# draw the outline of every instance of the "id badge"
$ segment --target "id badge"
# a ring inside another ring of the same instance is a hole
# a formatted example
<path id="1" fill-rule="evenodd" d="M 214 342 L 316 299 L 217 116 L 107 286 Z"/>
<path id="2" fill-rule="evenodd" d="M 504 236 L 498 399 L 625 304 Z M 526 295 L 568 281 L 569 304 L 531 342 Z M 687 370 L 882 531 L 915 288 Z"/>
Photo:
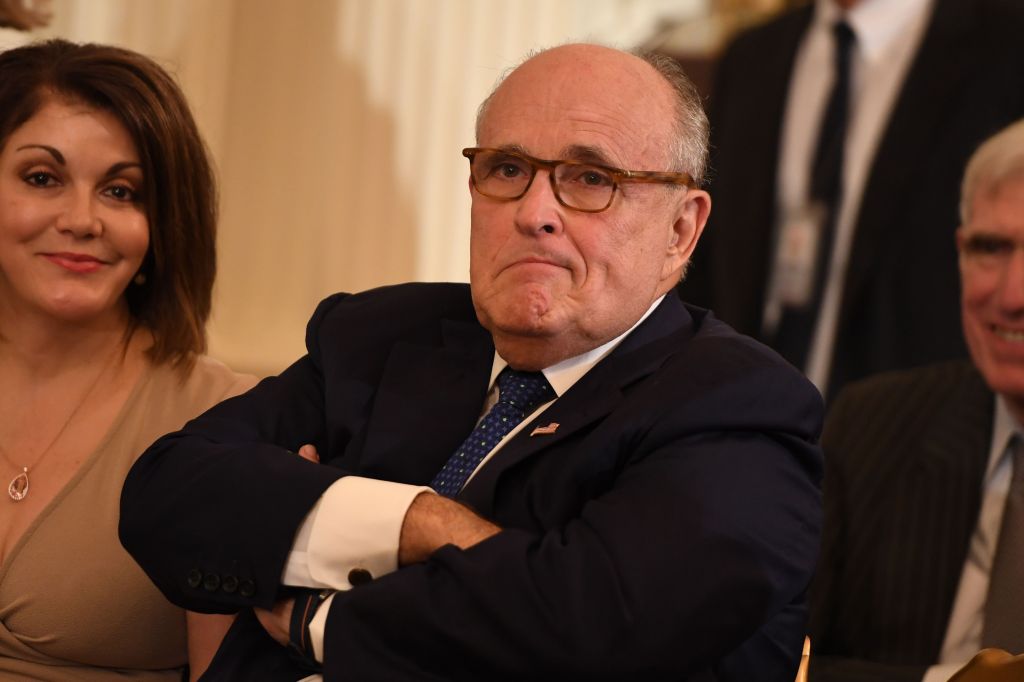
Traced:
<path id="1" fill-rule="evenodd" d="M 785 307 L 800 308 L 807 306 L 812 300 L 818 266 L 818 253 L 825 212 L 819 207 L 809 207 L 790 213 L 781 227 L 776 252 L 775 275 L 776 290 L 779 302 Z"/>

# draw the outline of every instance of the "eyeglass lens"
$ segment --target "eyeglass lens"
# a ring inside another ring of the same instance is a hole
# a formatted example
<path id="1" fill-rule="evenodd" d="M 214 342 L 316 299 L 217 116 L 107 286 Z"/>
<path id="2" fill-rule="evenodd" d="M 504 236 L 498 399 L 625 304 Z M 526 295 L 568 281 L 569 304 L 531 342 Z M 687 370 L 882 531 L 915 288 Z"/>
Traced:
<path id="1" fill-rule="evenodd" d="M 470 164 L 475 187 L 480 193 L 493 198 L 516 199 L 524 194 L 536 172 L 536 166 L 527 159 L 512 153 L 485 150 L 476 153 Z M 608 206 L 615 189 L 615 178 L 602 167 L 567 161 L 554 165 L 553 178 L 556 195 L 562 203 L 569 207 L 589 211 L 600 210 Z"/>

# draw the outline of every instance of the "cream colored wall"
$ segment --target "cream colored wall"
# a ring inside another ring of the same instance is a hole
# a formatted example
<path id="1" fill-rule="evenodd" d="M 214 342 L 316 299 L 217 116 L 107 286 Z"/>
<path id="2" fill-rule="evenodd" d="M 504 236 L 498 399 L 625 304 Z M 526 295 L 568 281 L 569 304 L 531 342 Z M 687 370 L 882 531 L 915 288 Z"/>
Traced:
<path id="1" fill-rule="evenodd" d="M 468 261 L 468 214 L 467 165 L 459 150 L 472 144 L 475 109 L 500 74 L 532 48 L 583 38 L 628 46 L 642 42 L 660 22 L 696 16 L 708 0 L 181 0 L 55 0 L 53 25 L 30 36 L 0 30 L 0 48 L 51 35 L 124 45 L 155 57 L 177 75 L 190 100 L 219 169 L 221 188 L 220 266 L 211 331 L 211 352 L 236 368 L 263 374 L 277 372 L 303 353 L 303 327 L 318 300 L 335 290 L 353 291 L 410 280 L 466 281 Z"/>

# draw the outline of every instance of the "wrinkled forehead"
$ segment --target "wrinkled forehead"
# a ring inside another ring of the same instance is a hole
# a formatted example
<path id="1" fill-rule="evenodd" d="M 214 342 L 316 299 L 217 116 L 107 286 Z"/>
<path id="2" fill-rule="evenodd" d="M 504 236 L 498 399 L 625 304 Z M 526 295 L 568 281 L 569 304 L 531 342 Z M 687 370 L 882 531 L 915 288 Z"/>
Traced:
<path id="1" fill-rule="evenodd" d="M 530 59 L 510 74 L 494 93 L 481 120 L 478 144 L 488 147 L 517 146 L 537 157 L 549 159 L 569 158 L 567 152 L 573 149 L 595 149 L 608 164 L 633 170 L 662 170 L 668 168 L 674 120 L 674 98 L 668 82 L 648 64 L 635 56 L 607 48 L 585 45 L 576 45 L 550 50 Z"/>

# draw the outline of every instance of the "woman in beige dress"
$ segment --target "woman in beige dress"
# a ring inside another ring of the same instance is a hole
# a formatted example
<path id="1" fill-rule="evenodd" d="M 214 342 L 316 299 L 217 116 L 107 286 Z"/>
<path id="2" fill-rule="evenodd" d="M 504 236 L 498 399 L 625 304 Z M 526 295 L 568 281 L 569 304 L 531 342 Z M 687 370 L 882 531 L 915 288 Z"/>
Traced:
<path id="1" fill-rule="evenodd" d="M 215 271 L 216 190 L 206 151 L 179 87 L 153 60 L 119 48 L 54 41 L 0 52 L 0 680 L 180 680 L 190 660 L 194 677 L 205 667 L 226 628 L 225 617 L 187 614 L 167 602 L 120 546 L 116 533 L 121 483 L 134 458 L 156 438 L 223 399 L 246 389 L 253 381 L 202 355 Z"/>

